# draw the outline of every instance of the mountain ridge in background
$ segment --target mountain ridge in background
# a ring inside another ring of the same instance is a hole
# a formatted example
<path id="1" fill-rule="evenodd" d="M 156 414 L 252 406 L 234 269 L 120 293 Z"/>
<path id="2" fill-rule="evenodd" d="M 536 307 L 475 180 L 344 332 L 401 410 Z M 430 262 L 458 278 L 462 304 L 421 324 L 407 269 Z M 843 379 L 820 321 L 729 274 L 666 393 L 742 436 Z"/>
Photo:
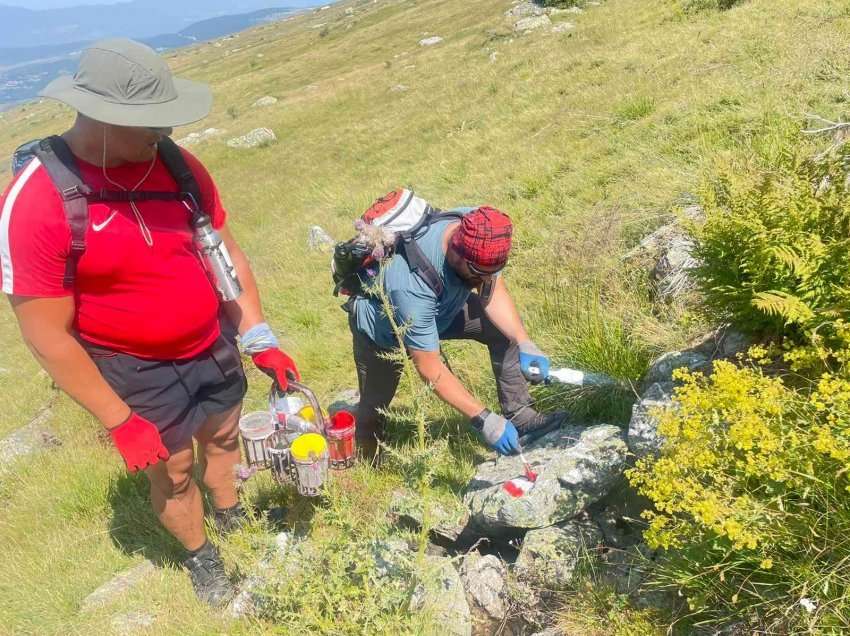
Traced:
<path id="1" fill-rule="evenodd" d="M 81 50 L 98 38 L 85 40 L 48 44 L 33 45 L 16 47 L 0 47 L 0 108 L 36 97 L 39 90 L 60 74 L 74 72 Z M 239 14 L 213 15 L 184 26 L 176 31 L 161 31 L 153 35 L 141 36 L 131 33 L 104 33 L 100 38 L 120 35 L 137 39 L 158 50 L 172 49 L 242 31 L 258 24 L 282 18 L 304 9 L 305 0 L 278 0 L 288 5 L 264 8 Z M 151 6 L 160 4 L 159 0 L 140 0 L 118 5 L 97 5 L 101 8 L 129 4 Z M 10 9 L 9 13 L 17 13 L 19 8 L 0 5 L 0 16 L 4 10 Z M 6 28 L 6 24 L 0 21 L 0 30 Z M 255 0 L 253 4 L 269 4 Z M 25 9 L 21 10 L 25 12 L 39 13 Z"/>
<path id="2" fill-rule="evenodd" d="M 87 41 L 119 35 L 135 38 L 150 37 L 165 33 L 175 33 L 194 23 L 218 16 L 238 13 L 243 14 L 284 5 L 293 9 L 306 8 L 320 4 L 314 0 L 242 0 L 237 8 L 231 0 L 183 0 L 177 3 L 164 0 L 133 0 L 118 4 L 84 5 L 72 7 L 38 10 L 0 4 L 0 40 L 4 48 L 29 47 L 37 44 L 56 45 Z"/>

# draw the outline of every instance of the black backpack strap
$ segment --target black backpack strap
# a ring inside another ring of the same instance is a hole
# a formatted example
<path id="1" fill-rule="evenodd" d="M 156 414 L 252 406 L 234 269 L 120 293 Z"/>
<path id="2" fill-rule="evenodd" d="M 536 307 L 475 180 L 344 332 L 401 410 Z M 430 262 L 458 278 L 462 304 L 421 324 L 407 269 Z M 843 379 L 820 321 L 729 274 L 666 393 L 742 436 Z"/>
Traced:
<path id="1" fill-rule="evenodd" d="M 422 220 L 407 232 L 400 233 L 397 250 L 405 258 L 411 271 L 421 278 L 438 297 L 442 294 L 444 287 L 443 282 L 436 269 L 422 251 L 416 241 L 417 235 L 423 228 L 427 228 L 432 224 L 439 221 L 463 218 L 464 213 L 451 211 L 444 212 L 434 208 L 429 207 L 423 216 Z"/>
<path id="2" fill-rule="evenodd" d="M 438 297 L 442 294 L 444 287 L 443 282 L 432 263 L 428 259 L 414 240 L 402 240 L 399 244 L 398 249 L 399 253 L 404 257 L 407 262 L 411 272 L 419 276 Z"/>
<path id="3" fill-rule="evenodd" d="M 73 287 L 78 262 L 87 247 L 85 238 L 89 220 L 87 195 L 91 194 L 90 188 L 83 182 L 72 153 L 64 140 L 57 135 L 42 139 L 35 151 L 36 156 L 42 164 L 56 187 L 62 200 L 66 218 L 71 234 L 70 252 L 66 261 L 65 273 L 63 277 L 63 287 L 69 289 Z"/>
<path id="4" fill-rule="evenodd" d="M 196 178 L 186 161 L 178 145 L 169 137 L 163 137 L 158 145 L 158 149 L 160 158 L 177 184 L 180 194 L 189 194 L 193 200 L 194 213 L 199 213 L 206 208 L 202 199 L 201 190 Z M 185 198 L 184 195 L 178 198 Z"/>

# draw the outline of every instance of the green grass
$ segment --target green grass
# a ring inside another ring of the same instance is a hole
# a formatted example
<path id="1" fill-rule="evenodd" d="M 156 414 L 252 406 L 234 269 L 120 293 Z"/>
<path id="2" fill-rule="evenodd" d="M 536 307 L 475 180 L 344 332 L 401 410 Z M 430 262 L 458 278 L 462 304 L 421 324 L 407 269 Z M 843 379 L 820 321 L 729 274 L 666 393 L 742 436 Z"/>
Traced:
<path id="1" fill-rule="evenodd" d="M 641 287 L 623 276 L 620 257 L 638 238 L 662 222 L 684 194 L 696 190 L 702 171 L 719 156 L 737 153 L 778 123 L 814 111 L 834 119 L 847 111 L 847 10 L 838 0 L 751 0 L 729 11 L 685 13 L 676 1 L 611 0 L 569 18 L 577 27 L 567 38 L 540 32 L 516 37 L 503 15 L 508 1 L 383 0 L 343 3 L 323 12 L 261 27 L 216 46 L 201 45 L 170 55 L 170 63 L 181 75 L 212 83 L 216 102 L 209 118 L 175 136 L 210 127 L 225 129 L 226 136 L 193 147 L 218 181 L 234 232 L 256 268 L 269 320 L 282 333 L 306 380 L 323 397 L 356 384 L 345 317 L 332 295 L 327 256 L 306 251 L 307 227 L 318 223 L 338 239 L 352 235 L 352 219 L 376 197 L 399 184 L 410 184 L 439 206 L 486 202 L 508 211 L 517 223 L 516 252 L 505 273 L 531 333 L 543 348 L 557 353 L 556 364 L 582 363 L 633 381 L 652 351 L 682 343 L 690 326 L 649 310 Z M 125 477 L 116 454 L 97 440 L 95 423 L 63 397 L 49 418 L 65 445 L 9 467 L 0 478 L 0 560 L 8 573 L 0 583 L 0 625 L 11 634 L 109 633 L 112 614 L 152 606 L 157 618 L 152 633 L 275 633 L 273 625 L 248 621 L 229 622 L 194 601 L 186 575 L 170 566 L 119 606 L 81 615 L 79 601 L 104 581 L 148 554 L 166 562 L 177 554 L 173 542 L 157 530 L 144 500 L 142 479 Z M 0 436 L 27 422 L 50 398 L 49 384 L 21 343 L 9 310 L 1 316 Z M 401 468 L 377 474 L 358 472 L 353 486 L 378 498 L 343 497 L 336 488 L 313 515 L 296 506 L 289 520 L 318 540 L 334 529 L 331 516 L 382 515 L 380 492 L 405 475 Z M 456 435 L 463 423 L 443 406 L 429 402 L 432 438 L 452 440 L 442 455 L 442 488 L 456 493 L 482 449 L 468 435 Z M 7 157 L 20 142 L 65 129 L 72 117 L 65 109 L 45 101 L 0 114 L 0 156 Z M 490 404 L 497 403 L 486 353 L 480 345 L 452 343 L 447 349 L 456 372 Z M 230 150 L 223 141 L 262 125 L 274 129 L 279 143 L 255 150 Z M 245 494 L 250 502 L 292 501 L 263 480 Z M 246 411 L 264 407 L 265 378 L 252 370 Z M 411 444 L 415 430 L 401 422 L 393 436 L 397 445 Z M 251 109 L 251 103 L 269 93 L 281 99 L 273 108 Z M 384 523 L 360 524 L 365 535 L 389 532 Z M 434 48 L 417 46 L 426 33 L 446 38 Z M 233 566 L 240 538 L 224 545 Z M 403 384 L 399 406 L 409 405 L 412 388 Z M 567 398 L 555 395 L 546 406 L 559 407 Z M 249 561 L 257 555 L 243 546 L 240 559 Z M 410 87 L 403 93 L 389 90 L 398 83 Z"/>

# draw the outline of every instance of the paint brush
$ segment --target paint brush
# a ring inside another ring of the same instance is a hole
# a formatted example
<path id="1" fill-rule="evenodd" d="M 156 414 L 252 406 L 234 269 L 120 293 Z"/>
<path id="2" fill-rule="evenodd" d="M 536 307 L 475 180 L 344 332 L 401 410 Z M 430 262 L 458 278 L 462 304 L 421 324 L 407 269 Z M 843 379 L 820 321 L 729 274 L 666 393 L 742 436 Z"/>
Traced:
<path id="1" fill-rule="evenodd" d="M 521 449 L 519 453 L 520 458 L 524 465 L 524 469 L 526 478 L 531 482 L 536 482 L 537 474 L 531 469 L 530 464 L 524 456 Z"/>

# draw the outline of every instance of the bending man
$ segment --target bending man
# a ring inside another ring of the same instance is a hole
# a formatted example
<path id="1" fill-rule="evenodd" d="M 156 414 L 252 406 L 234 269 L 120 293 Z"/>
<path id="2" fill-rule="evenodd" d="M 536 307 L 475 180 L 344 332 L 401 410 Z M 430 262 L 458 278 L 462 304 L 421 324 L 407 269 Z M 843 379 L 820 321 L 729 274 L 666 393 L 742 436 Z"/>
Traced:
<path id="1" fill-rule="evenodd" d="M 566 413 L 541 414 L 533 409 L 527 381 L 542 382 L 548 377 L 549 360 L 529 338 L 500 272 L 510 253 L 513 229 L 510 217 L 495 209 L 484 207 L 473 210 L 466 209 L 462 219 L 438 219 L 418 232 L 415 241 L 440 278 L 442 290 L 439 295 L 412 269 L 403 254 L 396 253 L 384 268 L 383 289 L 391 303 L 397 324 L 405 326 L 403 336 L 405 348 L 421 377 L 432 386 L 437 395 L 466 417 L 489 445 L 502 455 L 518 452 L 520 436 L 535 436 L 561 425 Z M 399 346 L 380 299 L 358 295 L 350 304 L 350 325 L 361 400 L 357 415 L 358 444 L 370 455 L 383 435 L 384 421 L 378 412 L 389 405 L 397 389 L 401 368 L 386 358 L 386 352 Z M 502 414 L 493 412 L 468 391 L 440 358 L 440 341 L 455 339 L 473 339 L 488 346 Z M 401 189 L 376 202 L 390 216 L 410 192 Z M 486 291 L 483 296 L 471 291 Z"/>

